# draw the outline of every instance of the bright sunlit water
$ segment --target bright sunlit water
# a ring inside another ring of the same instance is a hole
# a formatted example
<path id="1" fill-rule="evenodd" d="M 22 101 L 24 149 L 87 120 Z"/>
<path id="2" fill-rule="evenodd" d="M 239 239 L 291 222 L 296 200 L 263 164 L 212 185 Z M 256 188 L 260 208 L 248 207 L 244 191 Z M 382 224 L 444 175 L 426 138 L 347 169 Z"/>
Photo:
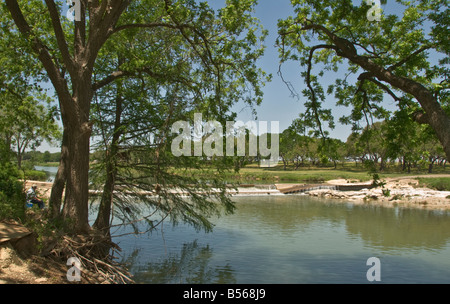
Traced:
<path id="1" fill-rule="evenodd" d="M 381 264 L 381 283 L 450 283 L 450 212 L 400 208 L 389 208 L 370 204 L 358 205 L 314 198 L 303 195 L 235 197 L 237 209 L 235 214 L 212 219 L 216 226 L 212 233 L 198 232 L 186 225 L 171 226 L 168 222 L 151 234 L 136 236 L 130 235 L 113 238 L 122 249 L 122 258 L 127 264 L 136 281 L 140 283 L 268 283 L 368 283 L 366 274 L 371 266 L 365 265 L 369 257 L 378 257 Z M 126 230 L 118 230 L 115 234 L 123 234 Z"/>

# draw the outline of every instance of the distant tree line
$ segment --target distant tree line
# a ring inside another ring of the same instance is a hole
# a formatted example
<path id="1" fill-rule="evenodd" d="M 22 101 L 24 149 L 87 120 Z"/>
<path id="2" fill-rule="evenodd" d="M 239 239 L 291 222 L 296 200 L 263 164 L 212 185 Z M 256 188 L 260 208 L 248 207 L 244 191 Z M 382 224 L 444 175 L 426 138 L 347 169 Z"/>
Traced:
<path id="1" fill-rule="evenodd" d="M 355 166 L 362 165 L 371 170 L 383 171 L 389 166 L 398 166 L 403 171 L 410 173 L 412 167 L 421 170 L 426 170 L 431 174 L 436 165 L 445 167 L 447 160 L 446 155 L 442 146 L 429 126 L 416 124 L 414 121 L 394 116 L 390 119 L 382 122 L 376 122 L 366 127 L 359 132 L 354 132 L 349 135 L 345 143 L 339 139 L 316 137 L 308 135 L 303 128 L 298 128 L 300 122 L 296 119 L 291 126 L 282 132 L 280 136 L 280 157 L 285 170 L 289 164 L 296 170 L 300 167 L 307 166 L 323 166 L 332 164 L 336 168 L 339 163 L 343 164 L 350 161 L 355 162 Z"/>
<path id="2" fill-rule="evenodd" d="M 40 152 L 42 151 L 28 151 L 23 154 L 22 160 L 25 161 L 31 161 L 34 163 L 55 163 L 53 162 L 59 163 L 61 155 L 61 152 L 54 152 L 52 153 L 48 151 Z"/>

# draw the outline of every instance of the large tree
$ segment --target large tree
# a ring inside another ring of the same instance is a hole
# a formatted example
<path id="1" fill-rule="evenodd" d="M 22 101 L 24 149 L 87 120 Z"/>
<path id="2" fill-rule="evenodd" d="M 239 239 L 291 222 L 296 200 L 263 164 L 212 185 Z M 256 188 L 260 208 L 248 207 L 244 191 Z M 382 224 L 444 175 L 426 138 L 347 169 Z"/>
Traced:
<path id="1" fill-rule="evenodd" d="M 306 85 L 302 92 L 307 101 L 304 119 L 317 126 L 317 133 L 323 136 L 327 136 L 323 123 L 327 121 L 334 127 L 332 111 L 323 107 L 327 94 L 335 94 L 339 105 L 352 106 L 352 114 L 342 118 L 343 122 L 354 124 L 354 129 L 361 129 L 360 120 L 370 124 L 372 119 L 386 119 L 389 113 L 384 106 L 388 103 L 383 101 L 385 96 L 392 98 L 398 105 L 403 107 L 416 122 L 430 124 L 442 144 L 448 157 L 450 157 L 450 109 L 448 96 L 449 88 L 449 13 L 448 2 L 435 0 L 423 1 L 396 1 L 393 11 L 383 11 L 379 22 L 367 17 L 368 11 L 374 9 L 363 1 L 356 3 L 350 0 L 331 1 L 292 0 L 295 15 L 279 22 L 279 34 L 278 43 L 282 63 L 293 60 L 300 63 L 305 69 L 302 75 Z M 322 86 L 326 81 L 323 76 L 339 78 L 326 89 Z M 334 74 L 340 69 L 345 71 L 340 74 Z M 287 82 L 293 91 L 293 86 Z"/>
<path id="2" fill-rule="evenodd" d="M 106 45 L 120 42 L 124 35 L 134 35 L 142 31 L 151 32 L 158 29 L 165 29 L 178 35 L 185 43 L 184 47 L 192 49 L 191 61 L 210 72 L 217 80 L 217 85 L 204 89 L 217 91 L 213 96 L 217 103 L 221 103 L 221 92 L 229 88 L 221 87 L 226 79 L 239 75 L 241 80 L 240 86 L 255 92 L 245 101 L 250 102 L 255 101 L 260 102 L 261 92 L 259 88 L 260 74 L 255 66 L 255 61 L 262 53 L 254 18 L 249 14 L 255 1 L 227 1 L 227 6 L 217 15 L 205 3 L 189 0 L 142 1 L 120 0 L 84 0 L 74 1 L 80 5 L 79 13 L 72 22 L 63 18 L 62 1 L 45 0 L 27 1 L 5 0 L 2 15 L 13 20 L 20 35 L 20 40 L 26 42 L 25 52 L 32 53 L 38 58 L 43 70 L 53 86 L 58 99 L 63 124 L 62 157 L 51 200 L 61 200 L 62 189 L 66 189 L 61 217 L 69 221 L 73 232 L 84 233 L 90 229 L 88 222 L 88 191 L 90 138 L 94 122 L 90 118 L 91 105 L 95 91 L 120 78 L 134 76 L 140 73 L 159 75 L 165 72 L 153 69 L 153 63 L 144 55 L 128 50 L 125 62 L 121 66 L 99 64 L 99 59 L 108 57 Z M 167 45 L 167 51 L 159 56 L 164 57 L 171 53 L 171 46 Z M 104 75 L 103 79 L 96 79 L 93 75 Z M 242 94 L 235 94 L 237 102 Z M 15 34 L 16 29 L 9 29 L 10 33 Z M 106 69 L 96 74 L 98 68 Z"/>

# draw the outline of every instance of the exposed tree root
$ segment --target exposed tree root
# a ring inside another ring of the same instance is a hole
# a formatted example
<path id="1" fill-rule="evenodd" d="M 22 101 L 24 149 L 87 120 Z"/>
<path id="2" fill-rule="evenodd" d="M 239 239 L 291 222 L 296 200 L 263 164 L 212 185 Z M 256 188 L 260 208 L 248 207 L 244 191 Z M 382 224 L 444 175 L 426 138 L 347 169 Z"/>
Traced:
<path id="1" fill-rule="evenodd" d="M 114 261 L 113 253 L 121 251 L 117 244 L 112 242 L 109 236 L 104 236 L 93 232 L 89 235 L 63 236 L 49 253 L 59 258 L 64 261 L 68 261 L 71 258 L 76 258 L 80 265 L 72 264 L 80 270 L 81 283 L 88 283 L 125 284 L 134 283 L 129 272 L 120 264 Z"/>

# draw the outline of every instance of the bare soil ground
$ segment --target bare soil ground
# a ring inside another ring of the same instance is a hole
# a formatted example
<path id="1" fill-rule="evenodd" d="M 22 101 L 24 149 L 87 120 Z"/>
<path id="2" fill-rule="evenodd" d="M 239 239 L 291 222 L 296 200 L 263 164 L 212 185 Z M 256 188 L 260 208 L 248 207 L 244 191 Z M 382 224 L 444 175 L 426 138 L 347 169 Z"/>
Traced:
<path id="1" fill-rule="evenodd" d="M 19 255 L 9 243 L 0 244 L 0 284 L 67 284 L 68 282 L 66 278 L 67 267 L 61 263 L 48 258 L 33 256 L 28 258 L 24 258 Z"/>

